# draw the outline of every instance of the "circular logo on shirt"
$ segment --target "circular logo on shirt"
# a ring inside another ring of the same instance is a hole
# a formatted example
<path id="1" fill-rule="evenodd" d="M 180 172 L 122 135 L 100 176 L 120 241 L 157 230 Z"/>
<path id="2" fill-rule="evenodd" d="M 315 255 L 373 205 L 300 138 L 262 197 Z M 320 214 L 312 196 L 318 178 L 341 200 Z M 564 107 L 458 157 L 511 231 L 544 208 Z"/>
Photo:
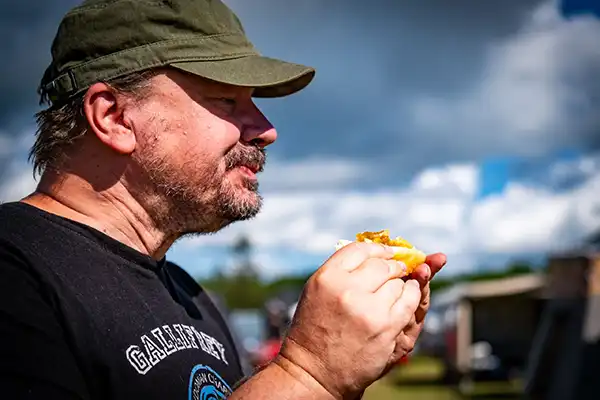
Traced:
<path id="1" fill-rule="evenodd" d="M 196 365 L 191 372 L 189 387 L 189 400 L 221 400 L 225 399 L 231 395 L 232 391 L 229 386 L 219 374 L 209 367 L 204 365 Z"/>

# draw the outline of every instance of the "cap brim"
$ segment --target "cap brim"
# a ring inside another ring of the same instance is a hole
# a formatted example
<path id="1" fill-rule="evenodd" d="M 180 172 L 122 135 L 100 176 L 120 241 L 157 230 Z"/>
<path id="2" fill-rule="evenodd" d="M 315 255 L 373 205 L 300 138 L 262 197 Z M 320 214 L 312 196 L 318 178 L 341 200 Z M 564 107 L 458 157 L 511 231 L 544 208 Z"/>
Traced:
<path id="1" fill-rule="evenodd" d="M 315 70 L 311 67 L 257 55 L 253 55 L 234 59 L 207 61 L 183 62 L 169 64 L 173 67 L 208 79 L 227 84 L 238 86 L 255 88 L 253 96 L 263 98 L 283 97 L 294 93 L 306 87 L 314 78 Z"/>

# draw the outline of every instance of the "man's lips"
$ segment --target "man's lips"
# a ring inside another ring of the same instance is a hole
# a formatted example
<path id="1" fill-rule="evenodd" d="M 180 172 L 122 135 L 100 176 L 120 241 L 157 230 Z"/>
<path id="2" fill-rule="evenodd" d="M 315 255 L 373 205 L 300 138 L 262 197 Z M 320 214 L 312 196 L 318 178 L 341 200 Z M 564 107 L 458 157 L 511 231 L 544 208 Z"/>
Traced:
<path id="1" fill-rule="evenodd" d="M 237 167 L 241 173 L 252 179 L 256 179 L 256 175 L 259 171 L 260 173 L 261 168 L 257 166 L 245 165 L 241 165 Z"/>
<path id="2" fill-rule="evenodd" d="M 248 164 L 244 164 L 237 167 L 239 168 L 243 168 L 248 170 L 254 174 L 261 172 L 262 170 L 261 166 L 257 165 Z"/>

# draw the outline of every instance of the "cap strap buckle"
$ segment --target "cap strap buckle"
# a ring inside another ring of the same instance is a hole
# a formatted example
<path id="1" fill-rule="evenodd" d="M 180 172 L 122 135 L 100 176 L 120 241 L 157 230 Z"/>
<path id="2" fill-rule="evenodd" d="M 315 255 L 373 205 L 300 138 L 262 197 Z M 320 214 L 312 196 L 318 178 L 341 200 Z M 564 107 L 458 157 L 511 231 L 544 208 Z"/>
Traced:
<path id="1" fill-rule="evenodd" d="M 49 99 L 53 102 L 57 101 L 61 97 L 68 97 L 69 95 L 77 90 L 77 83 L 73 74 L 71 70 L 69 70 L 48 83 L 44 87 L 45 92 L 48 94 Z"/>

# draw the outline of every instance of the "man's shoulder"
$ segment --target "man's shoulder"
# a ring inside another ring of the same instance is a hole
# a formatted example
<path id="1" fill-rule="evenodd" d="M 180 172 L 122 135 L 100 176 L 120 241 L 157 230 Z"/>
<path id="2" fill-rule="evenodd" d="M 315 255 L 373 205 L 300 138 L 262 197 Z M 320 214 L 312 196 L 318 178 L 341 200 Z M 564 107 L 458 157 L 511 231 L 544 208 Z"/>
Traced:
<path id="1" fill-rule="evenodd" d="M 22 264 L 45 274 L 50 271 L 56 271 L 56 267 L 63 264 L 67 266 L 86 257 L 87 262 L 92 255 L 90 241 L 86 239 L 83 233 L 77 230 L 75 226 L 71 227 L 67 222 L 62 222 L 59 218 L 33 206 L 22 202 L 0 203 L 0 250 L 4 254 L 11 254 L 15 256 L 9 258 L 14 261 L 17 256 Z"/>
<path id="2" fill-rule="evenodd" d="M 27 216 L 22 213 L 18 203 L 4 203 L 0 205 L 0 280 L 13 281 L 16 274 L 22 279 L 30 279 L 38 275 L 33 266 L 31 254 L 30 250 L 36 246 L 35 240 L 32 235 L 27 233 L 30 228 L 30 224 Z"/>
<path id="3" fill-rule="evenodd" d="M 22 202 L 7 202 L 5 203 L 0 203 L 0 235 L 13 235 L 17 232 L 22 232 L 39 228 L 39 225 L 44 222 L 40 212 L 37 211 L 34 207 Z"/>
<path id="4" fill-rule="evenodd" d="M 23 214 L 23 208 L 20 202 L 5 202 L 0 204 L 0 220 L 4 223 L 0 227 L 4 227 L 6 222 L 11 222 L 15 218 Z"/>
<path id="5" fill-rule="evenodd" d="M 10 242 L 13 246 L 17 245 L 21 242 L 26 243 L 31 243 L 31 239 L 29 232 L 39 231 L 38 221 L 35 221 L 35 216 L 29 209 L 28 211 L 23 203 L 16 202 L 0 203 L 0 245 L 6 246 Z"/>
<path id="6" fill-rule="evenodd" d="M 24 251 L 40 249 L 43 242 L 50 241 L 54 243 L 58 240 L 59 233 L 55 228 L 54 224 L 48 219 L 44 217 L 43 212 L 32 206 L 21 202 L 0 203 L 0 245 L 13 247 L 22 249 Z"/>

